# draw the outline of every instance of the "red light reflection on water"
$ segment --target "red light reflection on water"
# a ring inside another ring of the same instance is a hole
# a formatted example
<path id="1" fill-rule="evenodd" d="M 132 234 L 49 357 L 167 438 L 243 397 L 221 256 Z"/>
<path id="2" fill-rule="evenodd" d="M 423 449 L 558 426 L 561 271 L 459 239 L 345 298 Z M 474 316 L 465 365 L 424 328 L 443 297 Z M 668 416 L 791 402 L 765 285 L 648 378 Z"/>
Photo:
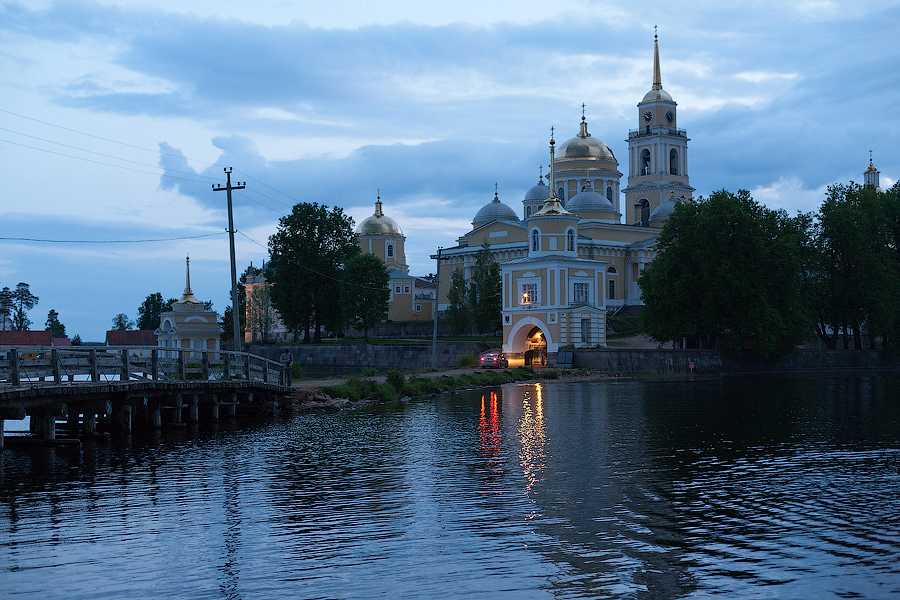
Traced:
<path id="1" fill-rule="evenodd" d="M 479 456 L 487 469 L 483 478 L 487 491 L 482 492 L 482 495 L 498 495 L 503 493 L 501 489 L 489 490 L 495 488 L 500 478 L 504 474 L 501 444 L 501 429 L 499 409 L 499 396 L 496 392 L 492 392 L 488 395 L 482 395 L 481 402 L 481 408 L 478 425 L 479 445 Z"/>

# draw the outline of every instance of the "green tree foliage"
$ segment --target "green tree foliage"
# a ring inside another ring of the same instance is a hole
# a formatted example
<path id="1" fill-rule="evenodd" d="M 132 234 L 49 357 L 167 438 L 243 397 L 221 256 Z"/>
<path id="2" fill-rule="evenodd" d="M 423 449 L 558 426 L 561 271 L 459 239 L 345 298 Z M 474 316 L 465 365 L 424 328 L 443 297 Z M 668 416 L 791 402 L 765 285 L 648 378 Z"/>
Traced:
<path id="1" fill-rule="evenodd" d="M 817 225 L 812 228 L 818 259 L 813 268 L 813 294 L 817 333 L 828 348 L 835 348 L 839 336 L 843 335 L 844 347 L 848 348 L 851 335 L 856 348 L 862 348 L 864 335 L 874 342 L 876 336 L 888 340 L 897 336 L 900 327 L 897 300 L 900 295 L 900 206 L 900 185 L 885 193 L 871 186 L 850 185 L 830 185 L 826 199 L 819 211 Z"/>
<path id="2" fill-rule="evenodd" d="M 12 292 L 13 312 L 13 328 L 16 330 L 25 331 L 29 329 L 32 323 L 27 314 L 28 310 L 32 309 L 38 303 L 39 298 L 30 292 L 29 285 L 21 281 Z"/>
<path id="3" fill-rule="evenodd" d="M 48 316 L 46 322 L 46 329 L 50 330 L 54 338 L 67 338 L 65 326 L 59 321 L 57 310 L 52 309 L 48 312 Z"/>
<path id="4" fill-rule="evenodd" d="M 112 330 L 132 330 L 135 324 L 134 321 L 129 319 L 126 314 L 122 313 L 118 313 L 112 320 Z"/>
<path id="5" fill-rule="evenodd" d="M 451 275 L 447 299 L 449 304 L 446 313 L 446 318 L 454 335 L 459 336 L 467 332 L 470 326 L 470 318 L 468 304 L 468 285 L 462 272 L 457 267 Z"/>
<path id="6" fill-rule="evenodd" d="M 161 313 L 171 310 L 171 304 L 164 301 L 161 293 L 157 292 L 146 297 L 144 301 L 138 309 L 138 318 L 136 326 L 138 330 L 156 330 L 160 325 L 160 317 Z"/>
<path id="7" fill-rule="evenodd" d="M 4 287 L 0 292 L 0 329 L 5 330 L 9 328 L 12 320 L 13 300 L 13 293 L 9 287 Z"/>
<path id="8" fill-rule="evenodd" d="M 470 303 L 475 331 L 483 335 L 493 333 L 502 329 L 502 289 L 499 265 L 490 249 L 489 245 L 486 241 L 476 254 L 474 271 L 470 288 Z"/>
<path id="9" fill-rule="evenodd" d="M 295 333 L 304 331 L 304 342 L 309 342 L 311 328 L 316 342 L 321 341 L 322 326 L 334 328 L 341 326 L 340 303 L 335 301 L 339 294 L 340 272 L 348 260 L 360 253 L 353 227 L 353 220 L 338 207 L 331 209 L 316 203 L 301 203 L 294 206 L 291 213 L 279 219 L 278 231 L 269 238 L 270 264 L 272 275 L 272 300 L 285 326 Z"/>
<path id="10" fill-rule="evenodd" d="M 735 194 L 723 190 L 693 201 L 679 204 L 665 224 L 658 241 L 659 254 L 639 278 L 644 306 L 642 314 L 644 328 L 653 339 L 660 341 L 679 340 L 687 336 L 696 336 L 704 347 L 715 347 L 722 340 L 728 349 L 739 352 L 749 349 L 757 356 L 768 357 L 792 351 L 812 330 L 812 322 L 802 295 L 801 265 L 805 240 L 804 219 L 790 217 L 783 211 L 772 211 L 756 203 L 744 189 Z"/>
<path id="11" fill-rule="evenodd" d="M 72 339 L 71 341 L 73 346 L 81 346 L 83 343 L 81 338 L 79 334 L 76 334 Z"/>
<path id="12" fill-rule="evenodd" d="M 363 331 L 365 341 L 368 342 L 368 332 L 386 319 L 390 305 L 390 280 L 388 271 L 383 261 L 375 255 L 366 253 L 357 255 L 348 260 L 343 272 L 343 282 L 341 288 L 341 303 L 346 317 L 353 326 Z"/>

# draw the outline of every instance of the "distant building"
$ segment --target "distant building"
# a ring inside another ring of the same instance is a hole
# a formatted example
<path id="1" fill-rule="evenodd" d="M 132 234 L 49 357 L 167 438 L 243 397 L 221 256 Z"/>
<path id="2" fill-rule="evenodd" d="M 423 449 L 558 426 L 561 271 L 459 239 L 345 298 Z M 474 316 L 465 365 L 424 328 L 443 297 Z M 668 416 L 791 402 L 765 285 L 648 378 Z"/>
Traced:
<path id="1" fill-rule="evenodd" d="M 194 297 L 190 284 L 189 258 L 186 258 L 186 286 L 183 296 L 177 301 L 172 304 L 170 311 L 162 312 L 160 316 L 160 327 L 153 332 L 157 337 L 157 345 L 161 348 L 175 348 L 220 351 L 220 337 L 223 331 L 218 322 L 218 315 L 216 311 L 206 309 L 206 304 Z"/>
<path id="2" fill-rule="evenodd" d="M 48 329 L 43 331 L 18 331 L 12 330 L 0 331 L 0 346 L 5 347 L 36 346 L 50 346 L 55 345 L 52 332 Z M 61 343 L 56 345 L 71 345 L 69 344 Z"/>
<path id="3" fill-rule="evenodd" d="M 106 346 L 115 349 L 115 347 L 127 347 L 131 348 L 129 354 L 135 356 L 144 356 L 148 351 L 145 347 L 155 347 L 158 343 L 157 335 L 154 330 L 111 330 L 106 332 L 106 338 L 105 342 Z"/>

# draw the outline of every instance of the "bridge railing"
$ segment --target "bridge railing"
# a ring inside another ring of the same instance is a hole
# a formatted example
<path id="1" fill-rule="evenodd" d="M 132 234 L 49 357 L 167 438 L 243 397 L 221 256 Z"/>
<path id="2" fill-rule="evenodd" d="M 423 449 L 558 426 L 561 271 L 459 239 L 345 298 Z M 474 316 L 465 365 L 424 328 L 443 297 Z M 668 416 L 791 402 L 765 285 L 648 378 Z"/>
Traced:
<path id="1" fill-rule="evenodd" d="M 0 353 L 0 385 L 39 385 L 43 383 L 90 382 L 94 383 L 142 380 L 162 381 L 217 380 L 242 380 L 278 384 L 283 384 L 288 380 L 284 365 L 260 356 L 242 352 L 147 346 L 113 346 L 67 347 L 23 346 L 10 348 Z"/>

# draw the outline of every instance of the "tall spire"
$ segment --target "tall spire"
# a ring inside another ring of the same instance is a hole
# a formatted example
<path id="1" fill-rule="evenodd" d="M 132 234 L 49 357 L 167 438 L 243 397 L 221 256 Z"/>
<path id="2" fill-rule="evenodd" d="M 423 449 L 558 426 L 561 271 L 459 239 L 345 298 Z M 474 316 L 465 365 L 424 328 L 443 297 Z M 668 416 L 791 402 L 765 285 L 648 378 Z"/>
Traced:
<path id="1" fill-rule="evenodd" d="M 662 89 L 659 55 L 658 40 L 658 35 L 656 32 L 657 26 L 654 26 L 654 77 L 652 89 L 654 90 L 658 90 Z"/>
<path id="2" fill-rule="evenodd" d="M 183 296 L 177 303 L 180 304 L 192 303 L 196 304 L 200 303 L 194 296 L 191 289 L 190 282 L 189 257 L 188 255 L 186 258 L 186 285 Z"/>
<path id="3" fill-rule="evenodd" d="M 377 195 L 377 199 L 375 205 L 375 216 L 379 218 L 383 216 L 382 208 L 382 204 L 380 200 L 380 190 L 379 188 Z"/>

